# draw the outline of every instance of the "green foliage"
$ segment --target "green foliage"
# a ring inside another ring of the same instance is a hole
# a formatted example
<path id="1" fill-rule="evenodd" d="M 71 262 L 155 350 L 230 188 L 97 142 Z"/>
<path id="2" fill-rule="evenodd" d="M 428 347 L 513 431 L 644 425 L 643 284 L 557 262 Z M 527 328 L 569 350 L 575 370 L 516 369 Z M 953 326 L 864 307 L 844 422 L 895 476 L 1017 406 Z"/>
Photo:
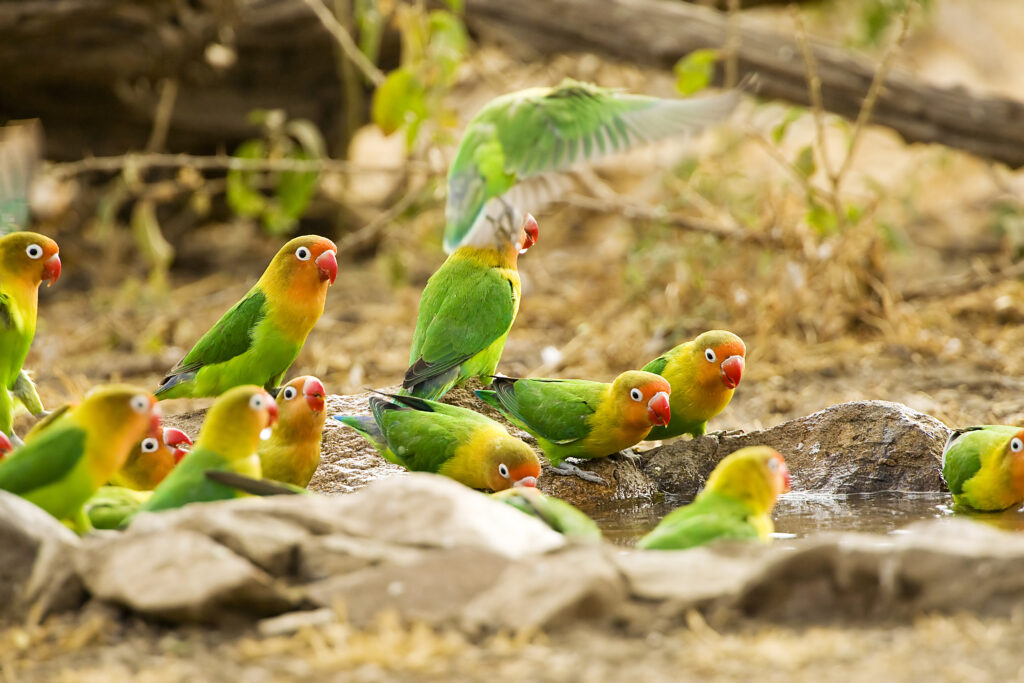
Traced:
<path id="1" fill-rule="evenodd" d="M 674 67 L 674 71 L 677 77 L 677 89 L 684 95 L 691 95 L 707 88 L 713 78 L 715 65 L 720 57 L 720 51 L 713 49 L 699 49 L 691 52 L 677 62 Z"/>
<path id="2" fill-rule="evenodd" d="M 794 167 L 800 174 L 806 178 L 812 176 L 815 172 L 817 167 L 814 158 L 813 146 L 809 144 L 800 149 L 794 163 Z"/>
<path id="3" fill-rule="evenodd" d="M 882 43 L 890 28 L 908 8 L 912 4 L 918 4 L 926 10 L 932 5 L 931 0 L 867 0 L 862 7 L 860 15 L 860 31 L 859 42 L 864 45 L 871 46 L 877 46 Z"/>
<path id="4" fill-rule="evenodd" d="M 239 216 L 260 220 L 265 230 L 273 235 L 285 235 L 291 233 L 310 202 L 316 189 L 319 173 L 315 170 L 290 170 L 264 171 L 232 169 L 228 171 L 226 196 L 229 207 Z M 237 159 L 308 161 L 325 157 L 325 145 L 321 134 L 314 124 L 302 119 L 288 121 L 281 110 L 259 111 L 252 113 L 251 119 L 263 128 L 265 137 L 246 141 L 239 145 L 234 154 Z"/>
<path id="5" fill-rule="evenodd" d="M 839 222 L 837 217 L 834 212 L 819 203 L 813 199 L 809 199 L 807 212 L 805 214 L 805 219 L 809 226 L 819 234 L 824 236 L 836 233 L 839 227 Z"/>
<path id="6" fill-rule="evenodd" d="M 806 113 L 806 109 L 798 107 L 791 107 L 788 111 L 783 120 L 772 129 L 771 137 L 774 144 L 781 144 L 791 124 L 798 120 Z"/>

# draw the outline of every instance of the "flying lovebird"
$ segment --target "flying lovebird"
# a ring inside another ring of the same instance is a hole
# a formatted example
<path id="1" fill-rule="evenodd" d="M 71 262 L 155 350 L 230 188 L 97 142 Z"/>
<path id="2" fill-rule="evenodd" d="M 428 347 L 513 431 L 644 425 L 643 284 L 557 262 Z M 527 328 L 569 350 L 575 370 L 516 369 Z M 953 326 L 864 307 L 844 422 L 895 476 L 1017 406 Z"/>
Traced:
<path id="1" fill-rule="evenodd" d="M 142 491 L 153 490 L 187 453 L 192 441 L 188 435 L 179 429 L 167 427 L 156 437 L 147 437 L 133 447 L 124 464 L 111 478 L 109 483 L 113 486 Z"/>
<path id="2" fill-rule="evenodd" d="M 519 255 L 536 243 L 539 230 L 535 219 L 528 213 L 513 229 L 510 214 L 504 214 L 492 224 L 497 242 L 492 244 L 487 240 L 459 247 L 430 278 L 422 294 L 410 355 L 410 364 L 402 385 L 403 393 L 436 401 L 453 387 L 474 376 L 486 381 L 494 373 L 501 356 L 506 338 L 518 312 L 521 288 L 517 267 Z"/>
<path id="3" fill-rule="evenodd" d="M 157 487 L 150 498 L 139 507 L 139 513 L 178 508 L 190 503 L 229 499 L 244 495 L 238 490 L 210 480 L 204 474 L 210 470 L 226 470 L 259 479 L 262 475 L 257 449 L 265 430 L 273 426 L 277 419 L 278 409 L 272 397 L 263 389 L 254 385 L 243 385 L 226 390 L 210 407 L 194 446 Z"/>
<path id="4" fill-rule="evenodd" d="M 533 487 L 516 487 L 491 494 L 492 497 L 516 508 L 523 512 L 540 520 L 556 531 L 570 538 L 586 541 L 599 541 L 602 537 L 600 529 L 592 519 L 576 507 L 565 501 L 553 496 L 547 495 Z"/>
<path id="5" fill-rule="evenodd" d="M 49 286 L 59 278 L 61 271 L 58 245 L 54 240 L 35 232 L 14 232 L 0 237 L 0 431 L 18 441 L 12 430 L 14 411 L 14 392 L 18 392 L 31 410 L 31 397 L 38 405 L 38 397 L 30 380 L 21 370 L 35 333 L 37 313 L 39 285 L 45 281 Z"/>
<path id="6" fill-rule="evenodd" d="M 261 443 L 258 450 L 263 478 L 303 487 L 308 485 L 320 462 L 322 434 L 326 416 L 325 407 L 326 391 L 320 380 L 310 375 L 293 379 L 278 390 L 276 400 L 279 413 L 278 422 L 270 437 Z"/>
<path id="7" fill-rule="evenodd" d="M 298 355 L 308 334 L 323 312 L 328 287 L 334 283 L 337 274 L 336 245 L 331 241 L 320 236 L 308 235 L 292 239 L 281 248 L 259 280 L 241 301 L 235 304 L 195 345 L 164 378 L 155 393 L 159 399 L 216 396 L 237 385 L 253 384 L 274 389 Z"/>
<path id="8" fill-rule="evenodd" d="M 1020 505 L 1024 500 L 1024 430 L 1019 427 L 998 425 L 986 425 L 954 430 L 948 439 L 943 450 L 941 463 L 942 475 L 958 508 L 982 511 L 997 511 Z"/>
<path id="9" fill-rule="evenodd" d="M 694 339 L 677 346 L 645 365 L 642 369 L 666 377 L 672 388 L 670 399 L 672 418 L 667 426 L 655 426 L 647 436 L 646 440 L 660 440 L 686 434 L 696 437 L 706 434 L 708 421 L 723 411 L 730 401 L 745 369 L 745 344 L 736 334 L 722 330 L 712 330 L 703 333 Z"/>
<path id="10" fill-rule="evenodd" d="M 493 221 L 511 209 L 516 220 L 524 214 L 520 206 L 536 211 L 564 189 L 555 179 L 557 172 L 641 145 L 675 135 L 693 135 L 729 116 L 740 99 L 740 90 L 694 99 L 665 99 L 631 94 L 569 79 L 554 87 L 527 89 L 497 97 L 484 106 L 468 124 L 448 173 L 444 247 L 449 253 L 466 244 L 477 243 L 491 231 Z"/>
<path id="11" fill-rule="evenodd" d="M 790 474 L 784 459 L 776 450 L 763 446 L 754 446 L 740 449 L 725 457 L 715 468 L 709 477 L 705 487 L 690 504 L 679 508 L 666 515 L 657 526 L 637 543 L 637 547 L 648 549 L 675 550 L 693 547 L 718 539 L 753 539 L 768 542 L 774 527 L 770 515 L 779 495 L 790 490 Z"/>
<path id="12" fill-rule="evenodd" d="M 472 488 L 498 491 L 514 487 L 534 487 L 541 472 L 540 462 L 533 450 L 524 442 L 510 435 L 503 426 L 487 417 L 468 409 L 409 396 L 370 397 L 371 416 L 332 416 L 337 420 L 357 431 L 377 448 L 384 458 L 409 470 L 430 472 L 447 476 Z"/>
<path id="13" fill-rule="evenodd" d="M 79 403 L 63 411 L 23 446 L 0 462 L 0 488 L 16 494 L 37 505 L 80 532 L 89 531 L 90 525 L 82 510 L 83 505 L 124 463 L 132 446 L 146 437 L 160 434 L 160 412 L 154 396 L 135 387 L 124 385 L 109 385 L 95 388 Z"/>
<path id="14" fill-rule="evenodd" d="M 595 483 L 605 484 L 604 480 L 592 473 L 586 472 L 565 461 L 569 457 L 589 459 L 604 457 L 627 449 L 644 439 L 653 426 L 668 424 L 671 418 L 670 397 L 671 387 L 665 378 L 645 371 L 628 371 L 621 374 L 611 383 L 571 379 L 532 379 L 494 377 L 492 390 L 475 390 L 477 396 L 500 411 L 512 422 L 534 436 L 558 474 L 571 474 Z"/>

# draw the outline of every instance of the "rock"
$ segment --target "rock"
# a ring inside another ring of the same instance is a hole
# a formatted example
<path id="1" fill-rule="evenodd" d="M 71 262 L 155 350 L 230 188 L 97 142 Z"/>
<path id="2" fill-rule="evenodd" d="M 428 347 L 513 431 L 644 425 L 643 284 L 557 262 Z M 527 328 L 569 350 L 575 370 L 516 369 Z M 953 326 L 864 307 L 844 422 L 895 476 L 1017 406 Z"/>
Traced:
<path id="1" fill-rule="evenodd" d="M 266 637 L 288 635 L 296 632 L 304 628 L 321 626 L 338 622 L 338 614 L 333 609 L 322 608 L 314 610 L 305 610 L 287 613 L 274 617 L 267 618 L 258 622 L 257 629 L 260 635 Z"/>
<path id="2" fill-rule="evenodd" d="M 727 455 L 745 446 L 768 445 L 780 451 L 785 457 L 792 473 L 793 489 L 821 493 L 863 493 L 883 491 L 941 491 L 943 486 L 939 470 L 939 456 L 950 430 L 937 420 L 900 404 L 881 401 L 862 401 L 835 405 L 808 416 L 789 421 L 767 430 L 719 437 L 709 436 L 692 440 L 678 440 L 646 454 L 644 472 L 656 483 L 661 491 L 692 496 L 701 488 L 716 464 Z"/>
<path id="3" fill-rule="evenodd" d="M 41 618 L 49 613 L 75 607 L 82 602 L 84 595 L 81 584 L 71 566 L 71 556 L 80 543 L 78 537 L 41 508 L 11 493 L 0 491 L 0 617 L 13 618 L 23 617 L 31 611 L 35 617 Z"/>

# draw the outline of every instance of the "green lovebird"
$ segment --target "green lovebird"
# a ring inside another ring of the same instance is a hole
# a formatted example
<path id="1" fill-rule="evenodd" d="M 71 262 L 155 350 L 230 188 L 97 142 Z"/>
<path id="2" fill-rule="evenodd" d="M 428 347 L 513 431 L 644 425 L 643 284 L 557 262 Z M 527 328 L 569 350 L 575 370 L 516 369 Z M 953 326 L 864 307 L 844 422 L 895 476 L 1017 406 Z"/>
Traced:
<path id="1" fill-rule="evenodd" d="M 644 439 L 653 426 L 668 424 L 671 416 L 669 395 L 671 388 L 667 380 L 653 373 L 627 370 L 610 383 L 570 379 L 527 379 L 495 377 L 492 390 L 476 390 L 477 396 L 503 413 L 510 421 L 533 435 L 558 474 L 572 474 L 589 481 L 604 484 L 602 479 L 592 473 L 585 472 L 565 461 L 569 457 L 590 459 L 604 457 L 627 449 Z"/>
<path id="2" fill-rule="evenodd" d="M 357 431 L 375 446 L 386 459 L 409 470 L 431 472 L 446 476 L 474 489 L 503 490 L 512 487 L 535 486 L 541 470 L 537 456 L 527 444 L 509 434 L 503 426 L 487 417 L 465 408 L 408 396 L 390 396 L 386 398 L 371 397 L 370 402 L 372 416 L 332 416 L 337 420 Z"/>
<path id="3" fill-rule="evenodd" d="M 515 218 L 522 216 L 521 206 L 535 210 L 565 189 L 552 179 L 555 172 L 673 135 L 695 134 L 728 116 L 739 100 L 739 90 L 715 96 L 683 100 L 669 100 L 630 94 L 568 79 L 554 88 L 533 88 L 504 95 L 491 100 L 469 123 L 448 173 L 444 246 L 450 252 L 462 245 L 475 243 L 492 230 L 491 222 L 511 209 Z"/>
<path id="4" fill-rule="evenodd" d="M 325 407 L 326 390 L 320 380 L 310 375 L 293 379 L 278 390 L 276 400 L 279 413 L 278 422 L 269 439 L 262 442 L 258 450 L 263 478 L 303 487 L 308 485 L 320 462 L 322 434 L 326 416 Z"/>
<path id="5" fill-rule="evenodd" d="M 774 529 L 770 514 L 779 495 L 790 490 L 790 475 L 783 457 L 772 448 L 760 446 L 742 448 L 724 458 L 712 472 L 705 487 L 690 504 L 679 508 L 666 515 L 656 527 L 638 542 L 638 548 L 669 550 L 690 548 L 718 539 L 756 539 L 768 542 Z"/>
<path id="6" fill-rule="evenodd" d="M 944 447 L 941 464 L 943 477 L 957 507 L 985 511 L 997 511 L 1020 505 L 1024 500 L 1024 430 L 1018 427 L 997 425 L 987 425 L 954 430 Z"/>
<path id="7" fill-rule="evenodd" d="M 532 487 L 516 487 L 491 494 L 493 498 L 509 504 L 523 512 L 540 520 L 556 531 L 570 538 L 588 541 L 599 541 L 602 537 L 601 531 L 595 522 L 583 512 L 571 504 L 556 497 L 547 495 Z"/>
<path id="8" fill-rule="evenodd" d="M 0 431 L 13 438 L 12 427 L 16 397 L 37 415 L 43 411 L 34 387 L 22 368 L 35 333 L 38 302 L 38 287 L 44 280 L 50 285 L 59 278 L 61 271 L 58 244 L 53 240 L 35 232 L 15 232 L 0 237 Z"/>
<path id="9" fill-rule="evenodd" d="M 204 474 L 209 470 L 227 470 L 255 478 L 262 476 L 257 449 L 264 431 L 276 422 L 278 410 L 273 398 L 263 389 L 254 385 L 243 385 L 224 392 L 209 409 L 194 447 L 155 489 L 152 496 L 139 508 L 140 513 L 178 508 L 190 503 L 230 499 L 241 495 L 236 489 L 208 480 Z"/>
<path id="10" fill-rule="evenodd" d="M 236 304 L 202 337 L 182 360 L 168 373 L 155 393 L 159 399 L 216 396 L 235 386 L 251 383 L 274 389 L 298 355 L 308 334 L 323 312 L 328 287 L 334 283 L 337 274 L 336 245 L 324 237 L 306 235 L 292 239 L 281 248 L 259 280 L 241 301 Z"/>
<path id="11" fill-rule="evenodd" d="M 505 341 L 518 311 L 521 289 L 517 268 L 518 256 L 535 244 L 539 230 L 533 217 L 527 213 L 518 229 L 513 231 L 507 217 L 494 225 L 496 242 L 462 246 L 454 252 L 430 278 L 422 294 L 410 356 L 410 364 L 403 382 L 403 393 L 436 401 L 455 386 L 475 376 L 485 380 L 493 374 L 501 357 Z"/>
<path id="12" fill-rule="evenodd" d="M 162 434 L 157 437 L 148 437 L 133 447 L 124 464 L 111 478 L 110 483 L 113 487 L 120 487 L 143 491 L 153 490 L 167 475 L 172 469 L 187 453 L 192 441 L 182 430 L 168 427 L 162 430 Z"/>
<path id="13" fill-rule="evenodd" d="M 0 462 L 0 488 L 19 495 L 81 532 L 90 528 L 82 509 L 83 504 L 120 469 L 133 446 L 148 434 L 152 436 L 160 432 L 159 410 L 152 395 L 135 387 L 123 385 L 109 385 L 94 389 L 80 403 L 62 411 L 22 447 Z"/>
<path id="14" fill-rule="evenodd" d="M 733 333 L 722 330 L 712 330 L 675 347 L 646 365 L 642 369 L 665 377 L 672 387 L 670 401 L 672 418 L 667 426 L 655 426 L 647 436 L 647 440 L 666 439 L 684 434 L 696 437 L 706 434 L 708 420 L 722 412 L 730 401 L 745 369 L 745 347 L 743 341 Z"/>

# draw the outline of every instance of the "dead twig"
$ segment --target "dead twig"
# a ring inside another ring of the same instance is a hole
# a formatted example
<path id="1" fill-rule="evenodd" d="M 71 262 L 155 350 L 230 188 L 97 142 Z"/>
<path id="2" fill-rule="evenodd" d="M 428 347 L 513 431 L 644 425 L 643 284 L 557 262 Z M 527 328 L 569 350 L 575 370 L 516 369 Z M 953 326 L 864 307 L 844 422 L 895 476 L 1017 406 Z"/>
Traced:
<path id="1" fill-rule="evenodd" d="M 354 232 L 347 235 L 339 241 L 338 246 L 339 253 L 345 253 L 362 248 L 378 235 L 383 229 L 411 206 L 422 195 L 417 192 L 409 192 L 388 209 Z"/>
<path id="2" fill-rule="evenodd" d="M 900 300 L 907 301 L 925 299 L 947 298 L 967 294 L 1004 281 L 1024 277 L 1024 260 L 986 273 L 974 273 L 964 274 L 930 283 L 922 286 L 908 289 L 900 293 Z"/>
<path id="3" fill-rule="evenodd" d="M 386 78 L 384 73 L 363 54 L 345 28 L 325 5 L 319 0 L 302 0 L 311 9 L 323 25 L 335 39 L 346 57 L 353 63 L 374 86 L 380 86 Z"/>

